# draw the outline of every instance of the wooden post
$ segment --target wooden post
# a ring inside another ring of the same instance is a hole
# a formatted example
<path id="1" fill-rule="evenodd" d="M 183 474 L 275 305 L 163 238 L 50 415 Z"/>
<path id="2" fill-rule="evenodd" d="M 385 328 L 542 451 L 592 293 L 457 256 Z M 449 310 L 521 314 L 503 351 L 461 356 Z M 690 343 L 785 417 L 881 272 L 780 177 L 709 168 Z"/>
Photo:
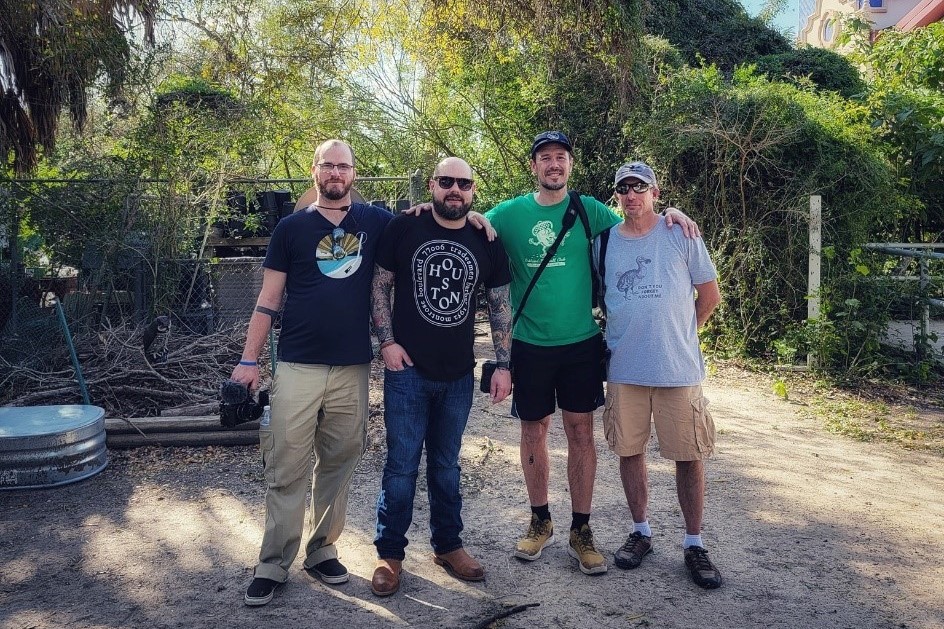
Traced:
<path id="1" fill-rule="evenodd" d="M 809 252 L 808 291 L 807 295 L 808 303 L 808 321 L 818 320 L 820 316 L 821 300 L 820 296 L 821 282 L 822 227 L 821 195 L 810 195 Z M 807 364 L 811 367 L 815 366 L 815 355 L 807 355 Z"/>
<path id="2" fill-rule="evenodd" d="M 810 195 L 810 204 L 809 247 L 808 298 L 808 320 L 815 320 L 819 318 L 821 305 L 820 294 L 821 275 L 822 229 L 821 195 Z"/>

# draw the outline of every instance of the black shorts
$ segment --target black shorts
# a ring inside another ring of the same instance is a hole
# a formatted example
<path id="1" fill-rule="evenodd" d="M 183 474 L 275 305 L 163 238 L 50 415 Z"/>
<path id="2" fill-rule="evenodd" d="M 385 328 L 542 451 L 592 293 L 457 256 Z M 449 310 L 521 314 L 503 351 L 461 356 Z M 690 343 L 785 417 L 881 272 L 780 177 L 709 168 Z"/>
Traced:
<path id="1" fill-rule="evenodd" d="M 603 404 L 603 389 L 600 373 L 603 349 L 599 335 L 571 344 L 555 346 L 540 346 L 513 339 L 511 351 L 513 370 L 513 394 L 512 415 L 524 421 L 537 421 L 555 412 L 555 402 L 562 410 L 579 413 L 591 412 Z"/>

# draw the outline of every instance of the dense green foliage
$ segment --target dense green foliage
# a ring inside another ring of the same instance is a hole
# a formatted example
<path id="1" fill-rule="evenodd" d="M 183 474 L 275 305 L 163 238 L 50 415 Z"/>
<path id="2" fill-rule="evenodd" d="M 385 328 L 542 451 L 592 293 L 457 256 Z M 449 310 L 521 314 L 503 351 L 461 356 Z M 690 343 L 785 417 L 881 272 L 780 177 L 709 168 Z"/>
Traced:
<path id="1" fill-rule="evenodd" d="M 807 79 L 820 89 L 835 91 L 847 98 L 863 94 L 866 88 L 857 68 L 846 58 L 833 51 L 819 48 L 805 47 L 778 54 L 761 56 L 755 60 L 757 70 L 773 80 L 784 80 L 795 82 Z"/>
<path id="2" fill-rule="evenodd" d="M 715 67 L 698 69 L 685 68 L 664 77 L 652 100 L 627 127 L 638 141 L 638 155 L 655 164 L 663 176 L 664 199 L 689 210 L 703 222 L 707 240 L 723 279 L 724 315 L 716 321 L 715 334 L 720 345 L 738 353 L 757 356 L 770 351 L 770 341 L 783 335 L 793 321 L 803 320 L 806 311 L 807 219 L 809 194 L 823 195 L 824 227 L 829 242 L 856 243 L 868 238 L 870 231 L 894 220 L 894 182 L 878 150 L 871 144 L 871 131 L 865 111 L 830 93 L 819 93 L 768 80 L 742 70 L 728 83 Z"/>
<path id="3" fill-rule="evenodd" d="M 750 17 L 737 0 L 669 0 L 651 3 L 645 22 L 647 33 L 666 39 L 679 49 L 684 59 L 691 65 L 698 65 L 702 60 L 714 64 L 728 73 L 736 66 L 762 56 L 788 52 L 791 48 L 790 43 L 782 34 L 766 26 L 761 19 Z"/>

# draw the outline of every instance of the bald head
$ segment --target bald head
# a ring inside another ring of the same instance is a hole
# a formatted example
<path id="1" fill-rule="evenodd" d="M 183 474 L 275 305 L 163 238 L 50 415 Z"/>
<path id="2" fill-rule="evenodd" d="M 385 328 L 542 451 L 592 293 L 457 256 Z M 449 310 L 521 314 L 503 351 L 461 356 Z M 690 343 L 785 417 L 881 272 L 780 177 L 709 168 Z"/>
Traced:
<path id="1" fill-rule="evenodd" d="M 313 162 L 313 167 L 321 161 L 325 153 L 330 150 L 334 155 L 340 150 L 346 151 L 350 164 L 354 165 L 354 156 L 353 149 L 345 142 L 338 139 L 330 139 L 321 143 L 315 150 Z"/>
<path id="2" fill-rule="evenodd" d="M 470 165 L 463 159 L 456 157 L 447 157 L 439 162 L 435 168 L 433 174 L 433 179 L 442 175 L 472 179 L 472 171 Z"/>

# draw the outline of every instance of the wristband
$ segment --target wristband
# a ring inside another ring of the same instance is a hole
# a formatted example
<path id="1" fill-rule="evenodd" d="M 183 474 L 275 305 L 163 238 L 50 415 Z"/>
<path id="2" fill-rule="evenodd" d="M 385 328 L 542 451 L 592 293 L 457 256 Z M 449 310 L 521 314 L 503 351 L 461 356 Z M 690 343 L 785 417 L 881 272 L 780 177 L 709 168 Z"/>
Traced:
<path id="1" fill-rule="evenodd" d="M 383 349 L 387 347 L 391 346 L 396 343 L 395 339 L 391 338 L 380 343 L 380 349 Z"/>
<path id="2" fill-rule="evenodd" d="M 257 361 L 240 360 L 238 365 L 247 366 L 257 366 Z"/>
<path id="3" fill-rule="evenodd" d="M 495 366 L 496 364 L 496 369 L 510 370 L 510 362 L 508 361 L 496 361 Z"/>

